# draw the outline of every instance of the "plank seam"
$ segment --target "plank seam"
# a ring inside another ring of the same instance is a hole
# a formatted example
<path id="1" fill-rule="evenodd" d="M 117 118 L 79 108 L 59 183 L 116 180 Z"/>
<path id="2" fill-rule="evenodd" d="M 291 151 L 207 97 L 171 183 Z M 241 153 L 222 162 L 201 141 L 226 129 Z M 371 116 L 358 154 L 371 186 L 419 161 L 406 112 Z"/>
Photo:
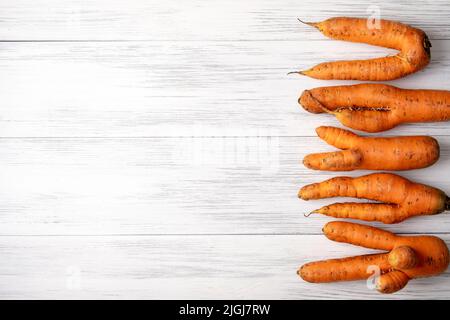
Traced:
<path id="1" fill-rule="evenodd" d="M 101 43 L 108 42 L 280 42 L 303 41 L 313 42 L 326 41 L 338 41 L 331 39 L 326 38 L 320 39 L 315 38 L 311 39 L 304 38 L 300 39 L 1 39 L 0 43 L 30 43 L 34 42 L 39 43 L 39 42 L 56 43 L 60 42 L 63 43 L 67 43 L 88 42 L 93 43 L 97 42 Z M 450 40 L 450 38 L 430 38 L 431 41 L 446 41 Z"/>
<path id="2" fill-rule="evenodd" d="M 192 136 L 187 135 L 183 136 L 85 136 L 37 136 L 29 137 L 31 136 L 19 137 L 1 137 L 0 135 L 0 140 L 65 140 L 63 139 L 72 140 L 102 140 L 124 140 L 128 139 L 133 140 L 144 139 L 189 139 L 196 138 L 194 139 L 213 138 L 221 139 L 242 138 L 317 138 L 317 135 L 300 136 L 282 135 L 260 135 L 226 136 L 213 135 L 199 136 Z M 442 138 L 449 137 L 450 135 L 444 135 L 440 134 L 438 135 L 432 135 L 433 137 Z M 408 135 L 402 134 L 397 135 L 400 136 L 406 136 Z M 388 135 L 385 137 L 393 136 L 395 135 Z"/>
<path id="3" fill-rule="evenodd" d="M 17 237 L 162 237 L 166 236 L 173 237 L 181 236 L 192 237 L 201 237 L 206 236 L 210 237 L 217 236 L 217 237 L 224 236 L 324 236 L 323 233 L 191 233 L 193 234 L 185 233 L 170 233 L 164 234 L 159 233 L 155 234 L 28 234 L 20 234 L 0 235 L 0 238 Z M 404 232 L 395 232 L 395 234 L 400 235 L 450 235 L 450 232 Z"/>

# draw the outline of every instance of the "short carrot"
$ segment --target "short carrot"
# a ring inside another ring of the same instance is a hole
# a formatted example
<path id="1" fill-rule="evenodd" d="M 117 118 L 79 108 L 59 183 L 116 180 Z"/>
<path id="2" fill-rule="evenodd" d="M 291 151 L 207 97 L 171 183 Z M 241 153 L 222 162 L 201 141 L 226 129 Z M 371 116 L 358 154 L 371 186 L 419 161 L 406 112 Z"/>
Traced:
<path id="1" fill-rule="evenodd" d="M 305 157 L 303 161 L 304 165 L 309 168 L 318 170 L 337 171 L 346 171 L 359 169 L 376 170 L 408 170 L 422 168 L 429 166 L 436 162 L 439 157 L 439 144 L 434 138 L 426 136 L 379 137 L 361 137 L 347 130 L 338 128 L 321 126 L 316 129 L 318 136 L 329 144 L 344 150 L 334 152 L 310 154 Z"/>

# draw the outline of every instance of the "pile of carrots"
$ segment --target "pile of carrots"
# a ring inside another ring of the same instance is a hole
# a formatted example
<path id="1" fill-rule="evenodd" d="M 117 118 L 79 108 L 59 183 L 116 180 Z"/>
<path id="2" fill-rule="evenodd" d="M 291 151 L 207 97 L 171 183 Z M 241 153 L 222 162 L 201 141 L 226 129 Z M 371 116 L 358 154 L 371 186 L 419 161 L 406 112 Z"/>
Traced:
<path id="1" fill-rule="evenodd" d="M 325 225 L 322 232 L 331 240 L 386 251 L 381 253 L 306 263 L 297 272 L 306 281 L 316 283 L 367 279 L 372 276 L 374 265 L 380 271 L 376 280 L 376 289 L 382 293 L 392 293 L 404 288 L 410 279 L 440 274 L 447 269 L 450 260 L 449 251 L 444 241 L 434 236 L 401 236 L 370 226 L 336 220 Z M 384 131 L 405 123 L 450 120 L 450 92 L 441 90 L 419 90 L 403 89 L 384 84 L 365 83 L 356 85 L 322 87 L 304 91 L 298 101 L 307 112 L 332 114 L 344 125 L 353 129 L 372 133 Z M 336 203 L 325 206 L 312 212 L 338 218 L 347 218 L 386 223 L 397 223 L 415 216 L 438 214 L 450 209 L 450 198 L 442 191 L 433 187 L 414 182 L 395 174 L 381 172 L 353 178 L 342 176 L 302 187 L 298 194 L 299 198 L 306 200 L 336 197 L 353 197 L 377 201 L 368 203 Z M 333 39 L 371 44 L 399 50 L 398 55 L 366 60 L 326 62 L 296 73 L 318 79 L 385 81 L 400 78 L 423 69 L 430 61 L 430 42 L 426 34 L 421 30 L 395 21 L 381 20 L 378 28 L 374 29 L 367 19 L 342 17 L 336 17 L 317 23 L 305 23 L 316 28 L 326 36 Z M 319 138 L 341 150 L 333 152 L 309 154 L 302 160 L 306 167 L 314 170 L 345 171 L 362 169 L 375 170 L 407 170 L 424 168 L 433 165 L 439 158 L 439 144 L 433 137 L 425 136 L 380 137 L 361 136 L 347 130 L 333 127 L 320 127 L 315 130 Z"/>

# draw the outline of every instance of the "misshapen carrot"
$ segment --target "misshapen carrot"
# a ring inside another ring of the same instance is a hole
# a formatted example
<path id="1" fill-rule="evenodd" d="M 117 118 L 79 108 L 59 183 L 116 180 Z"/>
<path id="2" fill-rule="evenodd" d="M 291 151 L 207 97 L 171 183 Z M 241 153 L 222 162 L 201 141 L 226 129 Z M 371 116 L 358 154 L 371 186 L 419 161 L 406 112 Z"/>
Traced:
<path id="1" fill-rule="evenodd" d="M 347 130 L 333 127 L 322 126 L 317 128 L 316 131 L 319 137 L 328 143 L 338 148 L 343 149 L 343 151 L 311 154 L 306 156 L 303 161 L 304 165 L 309 168 L 318 170 L 337 171 L 346 171 L 359 169 L 378 170 L 408 170 L 422 168 L 429 166 L 436 162 L 439 157 L 439 144 L 434 138 L 426 136 L 382 137 L 361 137 Z"/>
<path id="2" fill-rule="evenodd" d="M 304 264 L 297 272 L 305 281 L 316 283 L 342 281 L 361 280 L 369 278 L 372 274 L 374 267 L 378 268 L 380 275 L 376 280 L 376 288 L 383 293 L 392 293 L 404 288 L 410 279 L 439 275 L 447 269 L 449 262 L 449 252 L 445 242 L 435 236 L 398 236 L 392 233 L 373 227 L 347 222 L 330 222 L 323 227 L 323 232 L 331 241 L 344 242 L 368 248 L 386 251 L 385 253 L 374 254 L 312 262 Z"/>
<path id="3" fill-rule="evenodd" d="M 360 84 L 354 85 L 322 87 L 306 90 L 302 93 L 298 101 L 304 109 L 312 113 L 331 113 L 345 126 L 358 130 L 368 132 L 378 132 L 387 130 L 403 123 L 440 121 L 450 121 L 450 91 L 438 90 L 421 90 L 403 89 L 388 85 L 380 84 Z"/>
<path id="4" fill-rule="evenodd" d="M 422 215 L 434 215 L 450 209 L 450 199 L 443 191 L 423 184 L 415 183 L 397 175 L 389 173 L 375 173 L 355 178 L 347 177 L 337 177 L 318 183 L 311 184 L 301 188 L 298 195 L 302 200 L 318 199 L 334 197 L 349 197 L 360 198 L 378 201 L 384 203 L 337 203 L 329 205 L 313 211 L 312 213 L 318 213 L 337 218 L 348 218 L 369 221 L 377 221 L 385 223 L 397 223 L 411 217 Z"/>
<path id="5" fill-rule="evenodd" d="M 398 54 L 394 56 L 364 60 L 339 61 L 321 63 L 308 70 L 297 72 L 316 79 L 323 79 L 383 81 L 400 78 L 424 68 L 430 62 L 430 50 L 431 44 L 426 34 L 421 30 L 395 21 L 379 20 L 379 29 L 372 19 L 337 17 L 316 23 L 306 23 L 316 28 L 326 36 L 333 39 L 370 44 L 398 50 Z"/>

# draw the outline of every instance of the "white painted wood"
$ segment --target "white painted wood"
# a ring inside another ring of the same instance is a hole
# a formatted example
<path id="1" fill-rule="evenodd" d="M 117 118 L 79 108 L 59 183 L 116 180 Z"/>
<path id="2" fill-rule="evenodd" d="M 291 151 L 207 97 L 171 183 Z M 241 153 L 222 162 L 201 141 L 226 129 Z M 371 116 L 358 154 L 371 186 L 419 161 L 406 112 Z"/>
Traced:
<path id="1" fill-rule="evenodd" d="M 303 90 L 318 86 L 350 83 L 339 81 L 320 81 L 297 75 L 285 75 L 288 71 L 311 66 L 322 61 L 347 58 L 370 57 L 388 54 L 386 50 L 363 45 L 335 41 L 231 42 L 156 42 L 97 43 L 0 43 L 0 88 L 0 136 L 9 137 L 126 136 L 257 136 L 313 136 L 316 126 L 327 124 L 338 125 L 333 116 L 308 114 L 296 101 Z M 433 44 L 433 61 L 424 71 L 390 83 L 404 87 L 411 88 L 450 89 L 450 41 L 435 40 Z M 447 123 L 430 123 L 401 126 L 388 134 L 415 134 L 422 133 L 447 135 Z"/>
<path id="2" fill-rule="evenodd" d="M 304 218 L 301 214 L 335 200 L 303 202 L 295 197 L 300 186 L 340 174 L 306 170 L 299 162 L 306 153 L 333 150 L 314 136 L 315 126 L 339 124 L 331 116 L 306 114 L 296 103 L 301 90 L 318 86 L 353 83 L 314 80 L 285 73 L 327 60 L 366 58 L 393 53 L 381 48 L 329 40 L 313 29 L 298 23 L 296 19 L 317 20 L 339 15 L 366 17 L 379 7 L 381 17 L 410 23 L 425 30 L 432 40 L 432 62 L 424 71 L 390 83 L 403 87 L 445 89 L 450 88 L 450 7 L 447 0 L 425 1 L 336 1 L 326 0 L 286 1 L 255 0 L 245 1 L 68 0 L 0 1 L 0 298 L 146 298 L 233 299 L 374 298 L 379 299 L 450 298 L 449 275 L 411 282 L 406 289 L 390 297 L 368 291 L 363 282 L 322 285 L 306 284 L 294 274 L 299 265 L 310 260 L 359 254 L 368 251 L 331 242 L 319 235 L 323 224 L 331 219 L 323 217 Z M 431 168 L 403 173 L 406 177 L 450 191 L 448 176 L 450 146 L 448 122 L 400 126 L 384 135 L 429 134 L 438 137 L 442 147 L 441 160 Z M 419 218 L 385 228 L 402 233 L 435 233 L 450 243 L 448 213 L 432 217 Z M 368 172 L 346 173 L 355 176 Z"/>
<path id="3" fill-rule="evenodd" d="M 94 298 L 111 299 L 115 298 L 182 299 L 324 299 L 412 299 L 448 299 L 448 288 L 450 284 L 450 272 L 436 277 L 412 280 L 402 291 L 392 295 L 382 295 L 367 288 L 365 281 L 325 284 L 312 284 L 302 281 L 295 272 L 306 261 L 371 253 L 375 251 L 340 243 L 334 243 L 323 236 L 293 235 L 265 236 L 242 235 L 238 236 L 193 236 L 51 237 L 0 237 L 0 298 L 60 298 L 70 299 L 79 298 Z M 445 234 L 444 239 L 450 245 L 450 237 Z"/>
<path id="4" fill-rule="evenodd" d="M 316 216 L 305 219 L 302 214 L 330 203 L 345 199 L 332 199 L 316 201 L 303 201 L 297 198 L 297 191 L 301 186 L 339 175 L 358 176 L 369 172 L 361 171 L 336 173 L 308 170 L 301 164 L 301 160 L 307 153 L 334 150 L 316 137 L 278 138 L 274 137 L 248 138 L 191 138 L 110 139 L 0 139 L 0 234 L 14 235 L 79 234 L 251 234 L 255 233 L 274 234 L 317 234 L 329 218 Z M 450 183 L 446 173 L 450 160 L 450 136 L 439 137 L 442 148 L 441 160 L 431 168 L 402 173 L 405 177 L 440 188 L 450 195 Z M 436 233 L 448 232 L 450 225 L 450 214 L 416 218 L 400 224 L 386 227 L 397 232 L 413 232 Z"/>
<path id="5" fill-rule="evenodd" d="M 399 20 L 424 29 L 434 39 L 450 39 L 450 28 L 447 22 L 450 12 L 447 0 L 434 0 L 416 1 L 400 0 L 395 1 L 383 0 L 374 1 L 368 0 L 351 1 L 343 0 L 310 0 L 294 1 L 248 0 L 244 1 L 200 0 L 181 1 L 173 0 L 160 1 L 155 0 L 34 0 L 0 0 L 0 39 L 7 40 L 165 40 L 251 40 L 322 39 L 320 35 L 311 29 L 302 31 L 298 23 L 297 16 L 308 21 L 321 20 L 334 16 L 352 16 L 369 17 L 379 9 L 381 18 Z"/>

